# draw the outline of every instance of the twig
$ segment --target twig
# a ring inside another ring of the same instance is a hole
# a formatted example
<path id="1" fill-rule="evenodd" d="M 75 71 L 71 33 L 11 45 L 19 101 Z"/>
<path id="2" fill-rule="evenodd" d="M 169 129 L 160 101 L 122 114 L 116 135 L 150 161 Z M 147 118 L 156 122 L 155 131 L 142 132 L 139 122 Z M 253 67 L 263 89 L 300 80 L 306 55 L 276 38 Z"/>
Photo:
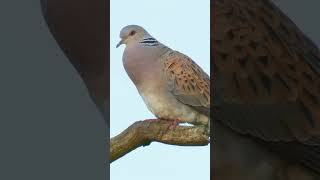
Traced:
<path id="1" fill-rule="evenodd" d="M 161 142 L 166 144 L 184 146 L 203 146 L 209 144 L 209 133 L 206 127 L 202 126 L 181 126 L 179 125 L 173 129 L 168 129 L 170 122 L 162 120 L 156 120 L 152 121 L 138 121 L 131 125 L 124 131 L 115 137 L 111 138 L 110 147 L 110 163 L 120 158 L 133 150 L 141 146 L 146 146 L 153 142 Z"/>

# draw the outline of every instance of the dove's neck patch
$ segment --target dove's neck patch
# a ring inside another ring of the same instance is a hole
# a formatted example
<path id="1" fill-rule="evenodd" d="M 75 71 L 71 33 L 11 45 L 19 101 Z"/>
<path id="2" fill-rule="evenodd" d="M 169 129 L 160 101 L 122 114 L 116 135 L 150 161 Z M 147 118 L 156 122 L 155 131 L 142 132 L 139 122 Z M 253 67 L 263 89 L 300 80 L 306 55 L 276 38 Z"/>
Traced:
<path id="1" fill-rule="evenodd" d="M 138 42 L 141 44 L 145 46 L 155 46 L 159 45 L 159 42 L 155 39 L 151 37 L 146 38 L 142 39 L 142 41 Z"/>

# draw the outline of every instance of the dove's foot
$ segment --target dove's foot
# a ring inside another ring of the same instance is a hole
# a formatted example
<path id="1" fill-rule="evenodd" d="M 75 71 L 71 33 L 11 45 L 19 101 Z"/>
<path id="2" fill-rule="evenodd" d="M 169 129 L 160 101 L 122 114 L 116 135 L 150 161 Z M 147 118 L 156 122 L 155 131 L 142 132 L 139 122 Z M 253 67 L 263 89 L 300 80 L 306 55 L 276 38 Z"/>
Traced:
<path id="1" fill-rule="evenodd" d="M 149 127 L 152 122 L 160 121 L 163 121 L 167 123 L 168 123 L 168 125 L 165 131 L 163 132 L 166 133 L 170 130 L 175 130 L 176 128 L 179 124 L 179 123 L 183 122 L 179 119 L 165 119 L 161 118 L 159 119 L 145 119 L 144 122 L 148 122 L 150 124 L 148 125 Z"/>
<path id="2" fill-rule="evenodd" d="M 160 119 L 168 122 L 168 127 L 166 131 L 164 132 L 167 132 L 169 130 L 174 130 L 179 124 L 180 122 L 181 124 L 181 120 L 179 119 L 172 119 L 174 120 L 170 119 Z"/>
<path id="3" fill-rule="evenodd" d="M 171 123 L 169 127 L 170 130 L 174 130 L 179 124 L 181 121 L 180 119 L 173 119 L 175 120 L 171 121 Z"/>

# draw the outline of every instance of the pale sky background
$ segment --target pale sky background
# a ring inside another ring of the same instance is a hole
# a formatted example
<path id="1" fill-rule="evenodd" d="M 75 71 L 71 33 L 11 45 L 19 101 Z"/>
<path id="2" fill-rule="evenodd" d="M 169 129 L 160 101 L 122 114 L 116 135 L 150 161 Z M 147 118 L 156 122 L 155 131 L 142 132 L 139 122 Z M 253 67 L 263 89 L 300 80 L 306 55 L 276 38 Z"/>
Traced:
<path id="1" fill-rule="evenodd" d="M 111 0 L 110 49 L 111 54 L 110 63 L 111 68 L 110 72 L 111 76 L 110 97 L 111 97 L 110 106 L 111 125 L 110 132 L 111 137 L 117 135 L 137 120 L 149 119 L 155 117 L 149 111 L 139 95 L 134 85 L 126 74 L 122 64 L 122 55 L 125 45 L 118 48 L 114 48 L 119 41 L 119 33 L 123 26 L 134 24 L 142 26 L 154 37 L 164 44 L 189 56 L 196 62 L 209 74 L 210 70 L 210 0 L 204 0 L 193 1 L 189 0 L 163 0 L 159 1 L 141 0 Z M 152 143 L 151 145 L 137 149 L 111 164 L 111 180 L 124 180 L 128 179 L 137 180 L 178 180 L 182 179 L 187 180 L 210 180 L 210 146 L 198 147 L 184 147 L 172 146 L 159 143 Z"/>

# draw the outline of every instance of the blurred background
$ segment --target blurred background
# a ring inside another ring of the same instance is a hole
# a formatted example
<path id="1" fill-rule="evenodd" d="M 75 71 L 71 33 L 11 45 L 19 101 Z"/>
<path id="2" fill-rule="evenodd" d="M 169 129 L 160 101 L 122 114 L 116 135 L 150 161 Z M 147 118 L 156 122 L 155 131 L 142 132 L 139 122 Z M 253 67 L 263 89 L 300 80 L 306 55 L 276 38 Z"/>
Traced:
<path id="1" fill-rule="evenodd" d="M 311 40 L 319 46 L 320 44 L 320 25 L 318 22 L 319 17 L 320 19 L 320 14 L 319 9 L 320 5 L 320 1 L 316 0 L 301 1 L 299 0 L 270 0 L 273 2 L 301 29 Z"/>
<path id="2" fill-rule="evenodd" d="M 151 35 L 164 44 L 189 56 L 209 74 L 210 70 L 210 0 L 193 1 L 177 0 L 164 0 L 160 1 L 138 0 L 133 1 L 123 0 L 111 0 L 110 8 L 111 10 L 110 19 L 110 52 L 111 56 L 110 61 L 110 115 L 111 119 L 110 132 L 110 137 L 117 135 L 129 126 L 136 121 L 145 119 L 154 118 L 154 114 L 150 113 L 132 82 L 127 75 L 122 64 L 122 56 L 125 46 L 114 48 L 120 39 L 119 34 L 120 30 L 125 26 L 131 24 L 139 25 L 145 28 Z M 145 147 L 141 147 L 133 151 L 121 158 L 111 164 L 111 180 L 137 179 L 142 180 L 172 180 L 176 179 L 193 180 L 197 179 L 202 180 L 210 180 L 210 146 L 198 147 L 183 147 L 167 145 L 155 142 L 150 145 Z"/>
<path id="3" fill-rule="evenodd" d="M 1 84 L 0 97 L 0 139 L 1 143 L 0 154 L 0 179 L 9 180 L 29 179 L 36 180 L 89 180 L 106 180 L 108 176 L 108 170 L 105 163 L 107 158 L 106 150 L 107 134 L 104 120 L 93 102 L 83 81 L 64 53 L 51 33 L 43 16 L 40 0 L 29 0 L 23 1 L 13 0 L 0 1 L 0 19 L 1 23 L 0 38 L 0 80 Z M 67 2 L 74 2 L 72 7 L 76 7 L 80 0 L 72 1 Z M 74 14 L 85 14 L 80 11 L 68 11 Z M 68 6 L 60 6 L 58 9 L 59 13 Z M 49 0 L 51 5 L 57 0 Z"/>

